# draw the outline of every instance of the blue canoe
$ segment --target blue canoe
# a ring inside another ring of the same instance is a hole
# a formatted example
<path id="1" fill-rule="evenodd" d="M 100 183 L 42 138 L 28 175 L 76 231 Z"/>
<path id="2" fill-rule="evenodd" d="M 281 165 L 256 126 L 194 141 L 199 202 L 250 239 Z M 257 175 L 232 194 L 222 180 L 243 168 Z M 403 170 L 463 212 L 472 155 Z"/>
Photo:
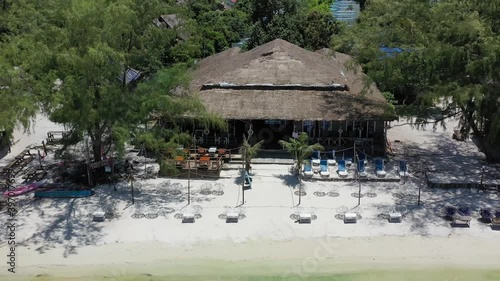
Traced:
<path id="1" fill-rule="evenodd" d="M 34 195 L 35 198 L 76 198 L 87 197 L 91 196 L 95 194 L 95 191 L 91 190 L 81 190 L 77 191 L 36 191 Z"/>

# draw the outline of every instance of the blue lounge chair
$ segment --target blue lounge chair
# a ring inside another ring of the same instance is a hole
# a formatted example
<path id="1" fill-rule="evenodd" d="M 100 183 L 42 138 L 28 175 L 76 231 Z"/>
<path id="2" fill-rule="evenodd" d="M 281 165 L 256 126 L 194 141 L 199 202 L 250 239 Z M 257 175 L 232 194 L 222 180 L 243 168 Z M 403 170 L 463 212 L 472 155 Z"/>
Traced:
<path id="1" fill-rule="evenodd" d="M 347 157 L 343 160 L 345 160 L 345 164 L 348 166 L 352 165 L 352 158 L 351 157 Z"/>
<path id="2" fill-rule="evenodd" d="M 482 208 L 479 213 L 481 217 L 482 220 L 489 223 L 490 222 L 491 222 L 494 217 L 493 211 L 491 209 L 487 208 Z"/>
<path id="3" fill-rule="evenodd" d="M 406 177 L 408 177 L 408 170 L 407 161 L 405 160 L 400 160 L 399 163 L 399 174 L 401 178 Z"/>
<path id="4" fill-rule="evenodd" d="M 313 172 L 310 162 L 309 164 L 305 164 L 303 169 L 303 173 L 304 177 L 305 177 L 309 178 L 313 176 Z"/>
<path id="5" fill-rule="evenodd" d="M 452 218 L 457 212 L 457 209 L 455 207 L 451 206 L 446 206 L 444 212 L 445 210 L 445 216 Z"/>
<path id="6" fill-rule="evenodd" d="M 333 151 L 327 153 L 328 165 L 335 165 L 336 163 L 335 150 L 331 150 Z"/>
<path id="7" fill-rule="evenodd" d="M 321 159 L 320 152 L 321 151 L 315 150 L 312 155 L 311 158 L 311 162 L 313 170 L 318 171 L 319 169 Z"/>
<path id="8" fill-rule="evenodd" d="M 376 175 L 379 177 L 385 177 L 387 173 L 386 172 L 384 168 L 384 160 L 382 159 L 376 159 L 375 162 L 375 167 Z"/>
<path id="9" fill-rule="evenodd" d="M 358 161 L 363 161 L 366 165 L 366 161 L 367 162 L 365 153 L 358 153 Z"/>
<path id="10" fill-rule="evenodd" d="M 247 189 L 251 189 L 252 183 L 252 177 L 248 174 L 249 173 L 245 171 L 244 184 L 244 188 Z"/>
<path id="11" fill-rule="evenodd" d="M 365 162 L 363 160 L 359 160 L 358 163 L 357 167 L 359 176 L 362 177 L 366 177 L 368 175 L 365 168 Z"/>
<path id="12" fill-rule="evenodd" d="M 329 177 L 330 175 L 329 169 L 328 168 L 328 164 L 327 160 L 321 160 L 320 165 L 320 173 L 321 177 Z"/>
<path id="13" fill-rule="evenodd" d="M 463 207 L 459 207 L 457 211 L 460 216 L 470 216 L 472 215 L 472 211 L 470 207 L 464 206 Z"/>
<path id="14" fill-rule="evenodd" d="M 338 163 L 338 173 L 340 177 L 347 177 L 348 175 L 348 173 L 346 169 L 346 165 L 345 160 L 339 160 Z"/>

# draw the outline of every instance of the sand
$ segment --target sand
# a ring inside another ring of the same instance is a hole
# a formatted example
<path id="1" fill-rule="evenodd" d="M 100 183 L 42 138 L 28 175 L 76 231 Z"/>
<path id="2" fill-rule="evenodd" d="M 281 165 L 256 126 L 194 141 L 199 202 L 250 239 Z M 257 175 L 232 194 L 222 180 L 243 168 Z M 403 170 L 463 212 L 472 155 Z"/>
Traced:
<path id="1" fill-rule="evenodd" d="M 66 277 L 75 280 L 101 280 L 105 275 L 107 280 L 162 280 L 166 276 L 173 280 L 189 280 L 188 275 L 195 280 L 250 280 L 252 276 L 260 276 L 257 280 L 307 280 L 333 274 L 358 273 L 338 280 L 418 280 L 398 278 L 403 270 L 436 270 L 436 274 L 421 280 L 495 280 L 494 270 L 500 269 L 500 233 L 478 220 L 478 209 L 484 207 L 497 207 L 500 203 L 498 194 L 466 189 L 450 190 L 421 189 L 421 205 L 417 205 L 420 180 L 412 177 L 407 181 L 384 183 L 363 183 L 360 205 L 354 195 L 358 192 L 359 184 L 351 182 L 304 182 L 305 193 L 298 208 L 297 180 L 289 174 L 289 165 L 253 165 L 253 188 L 245 193 L 245 203 L 241 209 L 237 207 L 242 201 L 239 171 L 235 169 L 224 171 L 220 180 L 191 180 L 191 204 L 187 206 L 187 180 L 171 179 L 155 179 L 136 181 L 135 205 L 131 203 L 131 187 L 124 183 L 117 184 L 117 192 L 110 186 L 100 186 L 95 196 L 81 199 L 34 200 L 28 195 L 16 198 L 18 211 L 16 232 L 17 254 L 16 278 L 21 279 L 39 275 L 39 280 L 61 280 Z M 442 217 L 445 204 L 469 205 L 474 212 L 470 228 L 454 228 Z M 116 217 L 101 223 L 91 221 L 89 215 L 98 209 L 115 212 Z M 340 217 L 346 209 L 358 213 L 360 218 L 357 224 L 344 224 Z M 394 208 L 404 214 L 403 223 L 390 224 L 384 216 Z M 300 212 L 312 212 L 316 217 L 311 224 L 297 224 L 294 215 Z M 224 216 L 229 209 L 243 213 L 242 219 L 236 224 L 225 223 Z M 200 190 L 210 183 L 214 192 L 216 183 L 223 185 L 223 196 L 205 195 Z M 178 215 L 196 211 L 200 215 L 194 224 L 182 223 Z M 5 236 L 0 238 L 0 256 L 5 256 L 8 251 Z M 165 193 L 175 183 L 181 184 L 179 196 Z M 0 278 L 12 278 L 2 261 L 0 268 Z M 339 192 L 339 197 L 318 196 L 321 192 Z M 137 214 L 156 214 L 155 218 L 132 218 Z M 26 143 L 42 142 L 32 135 Z M 4 222 L 9 217 L 2 212 L 0 221 Z M 364 271 L 370 272 L 371 279 L 366 278 Z M 445 136 L 445 132 L 437 131 L 440 136 Z"/>

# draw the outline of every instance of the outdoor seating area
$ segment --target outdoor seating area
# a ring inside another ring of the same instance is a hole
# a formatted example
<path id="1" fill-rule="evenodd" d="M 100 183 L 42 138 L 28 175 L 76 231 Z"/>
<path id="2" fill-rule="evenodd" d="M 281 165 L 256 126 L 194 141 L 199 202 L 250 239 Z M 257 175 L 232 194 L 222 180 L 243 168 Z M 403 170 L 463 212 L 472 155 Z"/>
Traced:
<path id="1" fill-rule="evenodd" d="M 198 147 L 194 149 L 189 149 L 181 147 L 177 150 L 181 151 L 180 155 L 176 156 L 173 160 L 180 172 L 182 177 L 187 177 L 189 170 L 191 177 L 204 176 L 218 176 L 226 159 L 231 158 L 231 150 L 222 148 L 214 147 L 205 148 L 203 147 Z"/>
<path id="2" fill-rule="evenodd" d="M 350 181 L 358 178 L 371 181 L 399 181 L 410 176 L 406 159 L 402 160 L 386 163 L 384 158 L 372 158 L 370 161 L 364 152 L 358 151 L 353 160 L 353 157 L 343 155 L 336 158 L 336 151 L 325 151 L 327 152 L 314 151 L 309 160 L 307 160 L 303 167 L 302 172 L 304 179 L 315 180 L 346 180 Z"/>
<path id="3" fill-rule="evenodd" d="M 15 183 L 17 177 L 21 172 L 25 171 L 23 177 L 24 179 L 26 174 L 31 174 L 31 169 L 26 170 L 26 167 L 34 160 L 34 156 L 31 152 L 29 148 L 20 153 L 11 161 L 5 166 L 0 168 L 0 183 L 4 185 L 4 189 L 11 185 Z"/>

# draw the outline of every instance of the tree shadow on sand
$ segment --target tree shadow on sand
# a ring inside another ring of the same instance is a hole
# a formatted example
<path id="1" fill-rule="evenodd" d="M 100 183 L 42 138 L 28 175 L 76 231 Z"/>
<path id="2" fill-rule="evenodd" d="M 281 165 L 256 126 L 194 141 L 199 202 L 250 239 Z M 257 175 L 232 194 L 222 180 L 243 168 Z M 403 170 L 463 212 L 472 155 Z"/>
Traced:
<path id="1" fill-rule="evenodd" d="M 288 174 L 281 174 L 277 175 L 273 175 L 277 178 L 283 181 L 283 184 L 288 187 L 294 188 L 298 188 L 300 182 L 297 176 L 296 175 Z"/>
<path id="2" fill-rule="evenodd" d="M 33 229 L 34 233 L 28 236 L 21 244 L 29 247 L 33 245 L 37 251 L 41 254 L 58 247 L 64 247 L 63 257 L 76 254 L 78 247 L 98 244 L 102 242 L 103 232 L 108 224 L 109 219 L 114 219 L 123 215 L 128 208 L 140 204 L 150 207 L 154 206 L 159 212 L 164 209 L 172 208 L 180 203 L 187 202 L 187 188 L 183 187 L 182 194 L 175 196 L 164 192 L 165 186 L 155 185 L 142 186 L 137 181 L 134 192 L 135 204 L 132 205 L 131 187 L 126 184 L 118 185 L 116 192 L 112 185 L 103 185 L 95 188 L 96 194 L 90 197 L 69 199 L 65 198 L 47 199 L 40 199 L 26 198 L 25 204 L 17 216 L 19 228 Z M 103 222 L 92 222 L 92 213 L 98 210 L 101 210 L 111 215 Z M 193 192 L 191 199 L 195 202 L 212 201 L 214 196 L 203 196 Z"/>

